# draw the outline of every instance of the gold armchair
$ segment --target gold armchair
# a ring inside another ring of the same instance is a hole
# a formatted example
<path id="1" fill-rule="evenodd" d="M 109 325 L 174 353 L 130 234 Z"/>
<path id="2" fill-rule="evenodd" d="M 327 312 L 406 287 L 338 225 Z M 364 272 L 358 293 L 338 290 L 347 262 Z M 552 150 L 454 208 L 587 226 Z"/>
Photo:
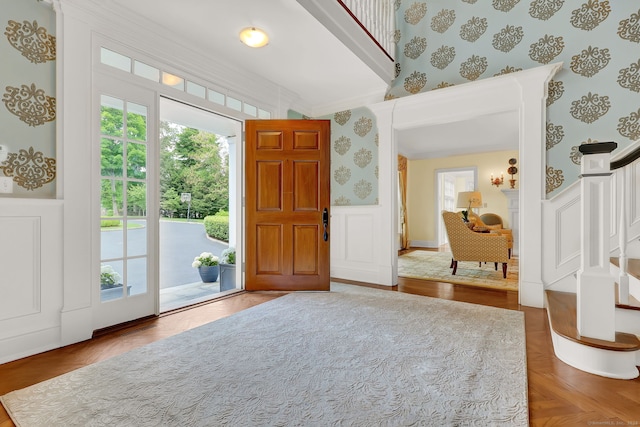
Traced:
<path id="1" fill-rule="evenodd" d="M 453 268 L 452 275 L 456 274 L 458 261 L 475 261 L 480 263 L 485 262 L 494 262 L 496 271 L 498 263 L 502 263 L 502 268 L 503 278 L 506 278 L 509 253 L 508 240 L 506 236 L 495 233 L 485 233 L 475 232 L 465 225 L 459 213 L 443 211 L 442 214 L 446 229 L 452 254 L 452 259 L 451 268 Z"/>
<path id="2" fill-rule="evenodd" d="M 474 229 L 483 229 L 488 230 L 492 233 L 495 233 L 503 235 L 507 237 L 509 251 L 509 259 L 511 256 L 513 245 L 513 237 L 512 230 L 503 228 L 503 224 L 502 219 L 499 215 L 491 213 L 487 213 L 479 216 L 471 211 L 469 214 L 469 220 L 474 222 Z"/>

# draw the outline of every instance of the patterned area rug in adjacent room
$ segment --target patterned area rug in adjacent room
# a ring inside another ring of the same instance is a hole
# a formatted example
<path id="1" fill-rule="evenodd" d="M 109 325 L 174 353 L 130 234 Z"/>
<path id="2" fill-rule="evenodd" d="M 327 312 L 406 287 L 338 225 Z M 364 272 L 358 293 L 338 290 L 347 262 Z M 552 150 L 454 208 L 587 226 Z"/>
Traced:
<path id="1" fill-rule="evenodd" d="M 402 277 L 415 278 L 457 284 L 470 285 L 497 289 L 518 291 L 518 259 L 513 257 L 509 262 L 507 272 L 507 278 L 503 279 L 501 264 L 498 264 L 498 271 L 496 271 L 493 263 L 483 263 L 480 268 L 477 262 L 459 262 L 456 275 L 452 275 L 451 262 L 451 253 L 420 250 L 414 250 L 398 257 L 398 275 Z"/>

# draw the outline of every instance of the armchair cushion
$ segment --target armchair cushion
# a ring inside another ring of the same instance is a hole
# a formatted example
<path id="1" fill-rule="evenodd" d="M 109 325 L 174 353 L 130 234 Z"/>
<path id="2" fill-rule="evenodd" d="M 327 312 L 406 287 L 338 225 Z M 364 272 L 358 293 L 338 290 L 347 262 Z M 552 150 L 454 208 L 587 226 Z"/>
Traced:
<path id="1" fill-rule="evenodd" d="M 499 215 L 491 213 L 484 214 L 479 216 L 474 213 L 472 211 L 469 215 L 469 219 L 474 221 L 475 225 L 474 227 L 484 227 L 490 231 L 499 233 L 506 236 L 508 241 L 509 254 L 513 248 L 513 237 L 512 230 L 503 228 L 503 224 L 502 219 Z"/>

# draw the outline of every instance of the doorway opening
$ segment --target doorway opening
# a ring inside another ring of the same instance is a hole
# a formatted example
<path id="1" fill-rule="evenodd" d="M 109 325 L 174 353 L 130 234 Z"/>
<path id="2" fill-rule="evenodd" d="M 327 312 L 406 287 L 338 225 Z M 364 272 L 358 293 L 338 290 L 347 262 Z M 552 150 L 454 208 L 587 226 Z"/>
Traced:
<path id="1" fill-rule="evenodd" d="M 436 170 L 436 210 L 435 214 L 437 219 L 437 246 L 441 247 L 448 244 L 448 239 L 445 227 L 441 213 L 443 210 L 450 211 L 456 211 L 458 207 L 456 203 L 457 194 L 462 191 L 473 191 L 476 189 L 477 177 L 477 168 L 457 168 Z"/>
<path id="2" fill-rule="evenodd" d="M 212 299 L 241 287 L 240 281 L 236 279 L 235 265 L 221 265 L 223 252 L 229 248 L 236 249 L 238 236 L 239 218 L 236 205 L 236 158 L 238 154 L 236 142 L 241 134 L 242 122 L 167 98 L 161 97 L 159 105 L 159 210 L 159 290 L 160 312 L 165 312 Z M 196 260 L 208 255 L 216 258 L 218 265 L 205 274 Z"/>

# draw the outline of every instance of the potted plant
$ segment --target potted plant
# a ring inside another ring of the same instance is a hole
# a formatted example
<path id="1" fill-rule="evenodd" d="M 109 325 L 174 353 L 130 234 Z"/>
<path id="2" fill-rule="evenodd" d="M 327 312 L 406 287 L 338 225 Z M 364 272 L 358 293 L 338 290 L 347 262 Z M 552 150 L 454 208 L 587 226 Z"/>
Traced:
<path id="1" fill-rule="evenodd" d="M 236 288 L 236 273 L 235 269 L 236 257 L 236 252 L 234 247 L 230 247 L 222 251 L 220 259 L 220 291 L 224 291 L 234 289 Z"/>
<path id="2" fill-rule="evenodd" d="M 121 277 L 119 273 L 115 271 L 113 267 L 109 265 L 101 265 L 100 283 L 101 295 L 101 300 L 103 301 L 122 297 L 122 289 L 123 285 L 121 282 Z M 130 290 L 131 286 L 126 287 L 128 293 Z"/>
<path id="3" fill-rule="evenodd" d="M 219 258 L 211 253 L 209 252 L 204 252 L 195 257 L 191 267 L 197 268 L 201 278 L 204 283 L 209 283 L 217 281 L 219 272 Z"/>

